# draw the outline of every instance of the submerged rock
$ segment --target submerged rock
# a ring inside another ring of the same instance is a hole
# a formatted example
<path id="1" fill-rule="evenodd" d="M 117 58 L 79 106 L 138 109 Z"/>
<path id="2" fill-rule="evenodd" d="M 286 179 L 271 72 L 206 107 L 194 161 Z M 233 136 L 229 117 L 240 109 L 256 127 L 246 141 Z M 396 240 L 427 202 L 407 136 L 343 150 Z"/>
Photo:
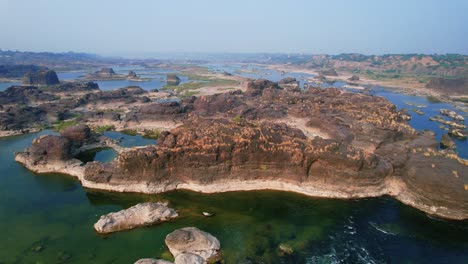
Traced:
<path id="1" fill-rule="evenodd" d="M 200 256 L 196 254 L 190 253 L 185 253 L 178 255 L 175 259 L 175 264 L 202 264 L 207 263 L 205 259 L 204 259 Z"/>
<path id="2" fill-rule="evenodd" d="M 216 256 L 220 248 L 220 243 L 218 239 L 210 234 L 199 229 L 194 227 L 188 227 L 180 229 L 176 230 L 166 236 L 165 242 L 169 250 L 176 259 L 176 263 L 185 263 L 181 261 L 183 260 L 190 259 L 195 260 L 199 260 L 199 258 L 186 254 L 193 254 L 197 255 L 206 261 Z M 194 263 L 204 263 L 202 262 L 191 262 Z M 177 261 L 179 258 L 179 262 Z"/>
<path id="3" fill-rule="evenodd" d="M 141 203 L 127 209 L 101 216 L 101 218 L 94 225 L 95 230 L 100 233 L 108 233 L 131 229 L 141 226 L 145 226 L 167 221 L 178 216 L 177 212 L 173 209 L 167 207 L 167 204 L 161 203 Z"/>
<path id="4" fill-rule="evenodd" d="M 145 259 L 141 259 L 135 262 L 134 264 L 172 264 L 172 262 L 164 260 L 148 258 L 143 258 Z"/>

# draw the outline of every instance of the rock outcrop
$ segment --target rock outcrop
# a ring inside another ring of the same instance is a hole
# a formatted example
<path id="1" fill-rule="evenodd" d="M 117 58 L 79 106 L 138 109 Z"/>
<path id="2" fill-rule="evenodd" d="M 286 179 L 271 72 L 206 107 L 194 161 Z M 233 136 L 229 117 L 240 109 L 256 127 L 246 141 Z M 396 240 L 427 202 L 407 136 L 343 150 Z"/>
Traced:
<path id="1" fill-rule="evenodd" d="M 167 74 L 166 79 L 167 84 L 170 85 L 178 85 L 180 82 L 180 78 L 175 74 Z"/>
<path id="2" fill-rule="evenodd" d="M 109 233 L 131 229 L 142 226 L 146 226 L 167 221 L 178 216 L 177 212 L 173 209 L 167 207 L 167 204 L 163 203 L 141 203 L 127 209 L 101 216 L 101 217 L 94 225 L 94 229 L 99 233 Z"/>
<path id="3" fill-rule="evenodd" d="M 133 71 L 129 71 L 127 77 L 129 79 L 138 79 L 138 78 L 137 74 Z"/>
<path id="4" fill-rule="evenodd" d="M 448 152 L 439 152 L 437 142 L 433 134 L 416 132 L 407 123 L 408 117 L 406 112 L 400 111 L 384 98 L 344 92 L 333 88 L 322 89 L 316 88 L 293 92 L 267 80 L 258 80 L 249 83 L 245 92 L 237 91 L 214 95 L 194 97 L 177 102 L 141 105 L 128 114 L 137 122 L 145 122 L 149 120 L 179 120 L 181 126 L 159 134 L 158 145 L 142 147 L 119 152 L 119 156 L 110 163 L 91 162 L 81 167 L 78 177 L 85 187 L 125 192 L 157 193 L 177 189 L 189 189 L 202 192 L 217 192 L 243 190 L 274 189 L 302 193 L 307 195 L 323 197 L 356 198 L 390 195 L 405 203 L 431 214 L 454 219 L 468 219 L 468 199 L 465 188 L 468 177 L 467 162 Z M 35 167 L 28 162 L 28 168 Z"/>
<path id="5" fill-rule="evenodd" d="M 100 70 L 95 72 L 94 74 L 101 77 L 111 77 L 115 75 L 116 74 L 114 70 L 111 68 L 101 68 Z"/>
<path id="6" fill-rule="evenodd" d="M 353 81 L 351 82 L 358 81 L 360 80 L 359 76 L 355 75 L 352 75 L 351 77 L 346 80 L 351 81 Z"/>
<path id="7" fill-rule="evenodd" d="M 26 85 L 54 85 L 59 84 L 59 80 L 57 75 L 55 71 L 49 70 L 44 70 L 46 71 L 30 72 L 25 74 L 23 78 L 23 84 Z"/>
<path id="8" fill-rule="evenodd" d="M 220 249 L 220 243 L 218 239 L 210 234 L 194 227 L 188 227 L 176 230 L 166 236 L 165 242 L 171 253 L 175 258 L 177 263 L 200 263 L 200 258 L 205 261 L 207 261 L 217 256 Z M 190 260 L 196 262 L 185 262 Z"/>

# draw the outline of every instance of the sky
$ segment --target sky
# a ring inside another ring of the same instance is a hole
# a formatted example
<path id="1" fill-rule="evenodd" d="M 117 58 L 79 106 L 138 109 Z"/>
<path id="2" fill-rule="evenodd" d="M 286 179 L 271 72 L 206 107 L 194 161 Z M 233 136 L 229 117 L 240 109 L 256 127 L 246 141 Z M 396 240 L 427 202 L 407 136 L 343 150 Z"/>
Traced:
<path id="1" fill-rule="evenodd" d="M 411 53 L 457 53 L 468 54 L 468 0 L 326 0 L 317 1 L 311 0 L 169 0 L 164 1 L 152 0 L 0 0 L 0 48 L 4 50 L 41 51 L 62 52 L 69 51 L 94 53 L 106 55 L 137 56 L 154 53 L 177 52 L 254 53 L 291 53 L 332 54 L 356 52 L 366 54 Z"/>

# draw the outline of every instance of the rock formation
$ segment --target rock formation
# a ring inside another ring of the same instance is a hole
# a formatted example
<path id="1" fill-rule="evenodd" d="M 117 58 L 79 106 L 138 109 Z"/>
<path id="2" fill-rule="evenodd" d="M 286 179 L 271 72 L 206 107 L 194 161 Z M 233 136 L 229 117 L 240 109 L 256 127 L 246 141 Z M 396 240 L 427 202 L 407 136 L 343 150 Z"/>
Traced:
<path id="1" fill-rule="evenodd" d="M 44 71 L 48 70 L 48 68 L 43 66 L 29 65 L 0 65 L 0 78 L 20 78 L 24 77 L 25 74 L 30 73 L 35 73 L 40 71 Z"/>
<path id="2" fill-rule="evenodd" d="M 175 258 L 177 263 L 185 263 L 182 261 L 189 260 L 194 260 L 198 262 L 200 261 L 200 256 L 203 260 L 207 261 L 217 256 L 220 249 L 220 243 L 217 238 L 206 232 L 194 227 L 188 227 L 176 230 L 166 236 L 165 242 L 171 253 Z M 189 263 L 191 262 L 184 262 Z"/>
<path id="3" fill-rule="evenodd" d="M 360 80 L 359 76 L 355 75 L 352 75 L 351 77 L 346 80 L 351 81 L 353 81 L 351 82 L 358 81 Z"/>
<path id="4" fill-rule="evenodd" d="M 26 73 L 23 78 L 23 84 L 26 85 L 54 85 L 59 84 L 59 80 L 55 71 L 50 70 L 46 70 L 44 71 L 40 71 L 32 73 L 33 72 Z"/>
<path id="5" fill-rule="evenodd" d="M 256 80 L 248 84 L 245 92 L 237 91 L 207 96 L 194 97 L 176 102 L 143 105 L 132 111 L 131 116 L 141 123 L 147 120 L 179 120 L 181 125 L 171 130 L 161 132 L 156 146 L 148 146 L 121 151 L 117 159 L 109 163 L 92 162 L 83 166 L 77 176 L 85 187 L 125 192 L 157 193 L 177 189 L 189 189 L 202 192 L 216 192 L 242 190 L 273 189 L 297 192 L 312 196 L 350 198 L 390 195 L 405 203 L 431 214 L 454 219 L 468 219 L 468 198 L 465 185 L 468 180 L 467 162 L 450 153 L 438 151 L 438 143 L 432 133 L 418 133 L 409 126 L 406 111 L 400 111 L 384 98 L 345 92 L 332 88 L 323 89 L 311 88 L 305 91 L 291 91 L 267 80 Z M 26 163 L 27 168 L 34 169 L 34 164 Z"/>
<path id="6" fill-rule="evenodd" d="M 116 74 L 114 70 L 111 68 L 104 68 L 100 69 L 101 70 L 95 72 L 95 75 L 97 75 L 101 77 L 111 77 L 115 75 Z"/>
<path id="7" fill-rule="evenodd" d="M 175 259 L 174 264 L 199 264 L 214 263 L 219 260 L 220 243 L 217 238 L 206 232 L 194 227 L 188 227 L 176 230 L 166 236 L 165 242 L 171 253 Z M 144 258 L 139 260 L 134 264 L 169 264 L 172 263 L 164 260 Z"/>
<path id="8" fill-rule="evenodd" d="M 175 74 L 167 74 L 166 79 L 167 84 L 170 85 L 178 85 L 180 82 L 180 78 Z"/>
<path id="9" fill-rule="evenodd" d="M 167 221 L 178 216 L 177 212 L 173 209 L 167 207 L 167 204 L 163 203 L 141 203 L 121 211 L 104 215 L 94 224 L 94 229 L 99 233 L 110 233 L 125 230 L 132 229 L 137 227 L 150 225 Z"/>

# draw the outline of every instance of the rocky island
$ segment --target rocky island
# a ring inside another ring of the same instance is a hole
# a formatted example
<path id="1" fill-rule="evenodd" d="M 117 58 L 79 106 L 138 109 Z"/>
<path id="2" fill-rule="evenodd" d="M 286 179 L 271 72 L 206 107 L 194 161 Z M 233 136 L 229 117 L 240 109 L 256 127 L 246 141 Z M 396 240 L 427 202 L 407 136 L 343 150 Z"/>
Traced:
<path id="1" fill-rule="evenodd" d="M 468 163 L 449 149 L 438 151 L 438 143 L 430 132 L 417 132 L 408 125 L 409 115 L 404 111 L 399 111 L 384 98 L 341 91 L 333 88 L 323 89 L 311 87 L 307 90 L 294 89 L 294 81 L 288 80 L 277 83 L 260 79 L 248 83 L 245 89 L 218 94 L 187 98 L 179 102 L 143 104 L 126 114 L 141 122 L 175 122 L 159 135 L 158 144 L 144 147 L 117 149 L 118 157 L 109 163 L 95 161 L 82 164 L 76 161 L 76 148 L 71 147 L 67 133 L 49 138 L 50 143 L 42 144 L 43 139 L 34 141 L 31 148 L 16 154 L 16 160 L 35 172 L 60 172 L 76 176 L 84 187 L 121 192 L 158 193 L 178 189 L 186 189 L 207 193 L 246 190 L 272 189 L 295 192 L 317 197 L 356 198 L 390 195 L 404 203 L 419 209 L 429 214 L 451 219 L 468 219 Z M 55 146 L 59 151 L 38 150 L 39 144 L 45 148 Z M 81 142 L 81 149 L 89 143 Z"/>

